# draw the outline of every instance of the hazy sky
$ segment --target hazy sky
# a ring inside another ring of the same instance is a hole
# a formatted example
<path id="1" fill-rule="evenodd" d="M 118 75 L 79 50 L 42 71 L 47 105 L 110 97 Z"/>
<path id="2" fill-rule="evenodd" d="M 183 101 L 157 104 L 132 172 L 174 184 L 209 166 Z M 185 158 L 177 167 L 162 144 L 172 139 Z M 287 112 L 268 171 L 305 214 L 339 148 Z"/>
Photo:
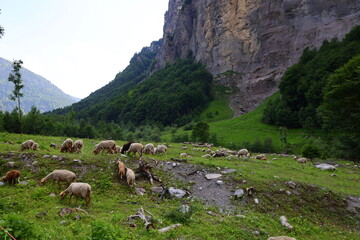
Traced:
<path id="1" fill-rule="evenodd" d="M 23 66 L 33 72 L 46 78 L 66 93 L 76 97 L 83 98 L 113 80 L 116 74 L 127 66 L 132 56 L 153 41 L 161 38 L 164 21 L 164 15 L 167 9 L 169 0 L 37 0 L 1 0 L 0 7 L 1 11 L 0 18 L 0 24 L 5 30 L 5 34 L 0 41 L 0 57 L 11 61 L 20 59 L 24 62 Z"/>

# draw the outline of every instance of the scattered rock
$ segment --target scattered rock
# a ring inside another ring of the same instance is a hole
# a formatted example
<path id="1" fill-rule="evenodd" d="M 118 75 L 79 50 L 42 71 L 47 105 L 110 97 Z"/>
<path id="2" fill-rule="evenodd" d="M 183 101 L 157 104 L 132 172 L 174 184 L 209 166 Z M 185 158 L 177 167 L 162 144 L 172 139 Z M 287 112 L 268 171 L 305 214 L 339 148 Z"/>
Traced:
<path id="1" fill-rule="evenodd" d="M 8 161 L 7 166 L 12 168 L 13 166 L 14 168 L 15 162 L 9 162 Z"/>
<path id="2" fill-rule="evenodd" d="M 240 189 L 236 190 L 234 194 L 235 198 L 242 198 L 243 197 L 245 193 L 243 189 Z"/>
<path id="3" fill-rule="evenodd" d="M 41 213 L 36 214 L 36 218 L 42 218 L 48 215 L 47 214 L 46 212 L 39 212 Z"/>
<path id="4" fill-rule="evenodd" d="M 253 233 L 254 235 L 259 236 L 260 235 L 260 231 L 257 230 L 253 231 Z"/>
<path id="5" fill-rule="evenodd" d="M 211 211 L 208 211 L 207 214 L 212 216 L 216 216 L 217 215 L 213 212 Z"/>
<path id="6" fill-rule="evenodd" d="M 189 211 L 190 213 L 190 206 L 186 205 L 183 205 L 179 207 L 179 212 L 183 213 L 184 214 L 188 213 Z"/>
<path id="7" fill-rule="evenodd" d="M 255 157 L 257 159 L 263 160 L 267 160 L 267 158 L 265 154 L 260 154 Z"/>
<path id="8" fill-rule="evenodd" d="M 37 164 L 38 162 L 39 161 L 34 161 L 32 164 L 33 166 Z"/>
<path id="9" fill-rule="evenodd" d="M 218 180 L 217 179 L 216 184 L 221 185 L 225 184 L 224 183 L 222 180 Z"/>
<path id="10" fill-rule="evenodd" d="M 81 216 L 79 215 L 77 215 L 73 217 L 73 220 L 81 220 Z"/>
<path id="11" fill-rule="evenodd" d="M 61 225 L 62 223 L 62 225 L 67 223 L 67 221 L 65 220 L 63 220 L 59 222 Z"/>
<path id="12" fill-rule="evenodd" d="M 292 182 L 294 181 L 288 181 L 290 182 L 285 182 L 286 186 L 287 185 L 291 188 L 295 189 L 296 187 L 296 183 Z"/>
<path id="13" fill-rule="evenodd" d="M 0 181 L 0 186 L 4 186 L 6 184 L 4 182 Z"/>
<path id="14" fill-rule="evenodd" d="M 151 189 L 152 193 L 162 193 L 163 189 L 163 187 L 159 186 L 153 186 L 155 187 L 151 187 Z"/>
<path id="15" fill-rule="evenodd" d="M 291 192 L 287 190 L 286 193 L 287 195 L 291 195 Z"/>
<path id="16" fill-rule="evenodd" d="M 236 217 L 245 218 L 247 217 L 244 215 L 236 215 Z"/>
<path id="17" fill-rule="evenodd" d="M 210 180 L 219 178 L 223 175 L 219 174 L 207 174 L 205 175 L 206 179 Z"/>
<path id="18" fill-rule="evenodd" d="M 185 191 L 180 189 L 176 189 L 172 187 L 170 187 L 169 190 L 170 195 L 175 197 L 178 198 L 183 198 L 186 194 L 186 192 Z"/>
<path id="19" fill-rule="evenodd" d="M 237 171 L 234 169 L 224 169 L 224 170 L 220 172 L 223 174 L 231 173 Z"/>
<path id="20" fill-rule="evenodd" d="M 316 165 L 315 166 L 315 167 L 320 169 L 323 170 L 335 171 L 336 169 L 336 167 L 332 165 L 324 163 Z"/>
<path id="21" fill-rule="evenodd" d="M 50 158 L 52 156 L 48 155 L 43 155 L 42 158 Z"/>
<path id="22" fill-rule="evenodd" d="M 203 158 L 208 158 L 213 157 L 209 154 L 206 154 L 201 157 Z"/>
<path id="23" fill-rule="evenodd" d="M 331 174 L 332 177 L 338 176 L 335 174 Z"/>
<path id="24" fill-rule="evenodd" d="M 142 188 L 135 188 L 135 190 L 136 194 L 141 195 L 141 196 L 145 194 L 146 192 L 146 190 Z"/>
<path id="25" fill-rule="evenodd" d="M 56 197 L 56 194 L 54 193 L 50 193 L 49 196 L 52 197 Z"/>
<path id="26" fill-rule="evenodd" d="M 259 202 L 258 198 L 255 198 L 254 200 L 255 204 L 259 204 Z"/>
<path id="27" fill-rule="evenodd" d="M 24 185 L 28 185 L 29 182 L 27 181 L 22 181 L 20 182 L 19 183 L 19 184 Z"/>
<path id="28" fill-rule="evenodd" d="M 78 159 L 74 159 L 73 162 L 77 163 L 81 163 L 82 161 Z"/>

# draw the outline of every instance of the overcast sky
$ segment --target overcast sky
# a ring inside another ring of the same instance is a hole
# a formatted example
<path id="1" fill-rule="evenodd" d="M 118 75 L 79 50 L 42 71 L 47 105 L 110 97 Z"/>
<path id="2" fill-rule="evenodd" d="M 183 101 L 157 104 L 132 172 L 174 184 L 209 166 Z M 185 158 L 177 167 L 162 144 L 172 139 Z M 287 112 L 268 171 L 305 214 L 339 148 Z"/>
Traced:
<path id="1" fill-rule="evenodd" d="M 169 0 L 36 0 L 1 0 L 0 24 L 5 30 L 5 34 L 0 41 L 0 57 L 11 61 L 20 59 L 24 62 L 23 66 L 33 72 L 46 78 L 66 93 L 76 97 L 83 98 L 113 80 L 116 74 L 127 66 L 132 56 L 153 41 L 161 38 L 164 22 L 164 15 L 167 9 Z"/>

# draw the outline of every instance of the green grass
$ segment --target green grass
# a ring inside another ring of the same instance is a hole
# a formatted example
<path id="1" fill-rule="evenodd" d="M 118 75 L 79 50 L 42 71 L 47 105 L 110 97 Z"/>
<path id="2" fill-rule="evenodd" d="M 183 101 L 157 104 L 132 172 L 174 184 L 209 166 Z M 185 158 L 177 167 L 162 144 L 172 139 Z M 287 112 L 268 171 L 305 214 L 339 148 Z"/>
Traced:
<path id="1" fill-rule="evenodd" d="M 145 159 L 150 163 L 154 162 L 148 157 L 155 158 L 158 162 L 167 161 L 172 157 L 178 157 L 181 152 L 186 152 L 194 157 L 188 162 L 199 165 L 201 169 L 208 168 L 216 172 L 218 167 L 236 168 L 236 172 L 223 176 L 223 180 L 232 185 L 232 190 L 253 186 L 256 190 L 254 197 L 259 198 L 260 204 L 254 204 L 252 197 L 245 197 L 246 205 L 239 200 L 232 200 L 236 208 L 230 212 L 223 212 L 215 206 L 208 206 L 196 200 L 185 199 L 194 211 L 180 228 L 161 234 L 154 230 L 146 231 L 141 220 L 134 221 L 138 226 L 132 229 L 127 221 L 128 216 L 135 214 L 142 207 L 152 213 L 156 229 L 177 223 L 178 219 L 169 214 L 183 204 L 184 199 L 164 199 L 161 203 L 157 203 L 158 196 L 151 193 L 150 189 L 151 185 L 145 180 L 136 180 L 137 186 L 146 189 L 147 193 L 143 196 L 136 195 L 135 190 L 117 181 L 115 161 L 119 156 L 104 154 L 94 155 L 90 152 L 99 140 L 84 139 L 85 147 L 81 154 L 63 153 L 49 147 L 51 142 L 61 144 L 66 138 L 0 133 L 0 174 L 3 175 L 8 171 L 7 162 L 11 160 L 15 162 L 15 168 L 21 171 L 21 181 L 28 181 L 28 185 L 0 186 L 0 225 L 10 228 L 32 229 L 34 236 L 21 238 L 21 232 L 17 239 L 266 239 L 271 236 L 287 235 L 300 239 L 358 239 L 360 234 L 357 228 L 359 222 L 346 210 L 342 199 L 349 195 L 360 196 L 360 170 L 349 161 L 335 160 L 341 165 L 334 174 L 314 168 L 310 163 L 303 165 L 297 163 L 289 156 L 267 155 L 268 160 L 215 158 L 207 159 L 201 158 L 203 152 L 193 151 L 190 145 L 187 151 L 180 148 L 184 145 L 172 143 L 167 156 L 146 156 Z M 68 197 L 62 201 L 58 196 L 61 190 L 56 184 L 49 182 L 43 187 L 39 187 L 39 180 L 54 169 L 65 169 L 73 170 L 78 175 L 78 181 L 88 182 L 92 187 L 92 202 L 87 210 L 84 205 L 84 201 L 79 199 L 76 205 L 74 197 L 72 203 L 68 205 Z M 175 179 L 170 175 L 157 168 L 152 169 L 161 178 L 166 186 L 182 187 L 191 185 Z M 40 144 L 40 150 L 35 152 L 30 151 L 18 152 L 21 142 L 31 138 Z M 62 207 L 78 207 L 80 204 L 89 214 L 80 212 L 63 218 L 57 215 Z M 285 215 L 294 227 L 295 231 L 288 231 L 280 225 L 279 219 L 280 215 Z M 131 157 L 123 161 L 132 169 L 137 169 L 137 160 Z M 292 180 L 297 184 L 296 193 L 284 183 Z M 9 227 L 5 221 L 15 216 L 21 219 Z M 45 155 L 64 157 L 62 160 L 42 157 Z M 37 218 L 36 215 L 41 212 L 47 212 L 45 217 Z M 293 194 L 287 195 L 279 189 L 290 190 Z M 81 215 L 80 221 L 72 219 L 77 215 Z M 74 163 L 73 159 L 80 159 L 82 163 Z M 207 214 L 208 210 L 214 212 L 214 216 Z M 116 141 L 121 146 L 125 141 Z M 56 193 L 54 198 L 49 193 Z"/>
<path id="2" fill-rule="evenodd" d="M 278 92 L 264 101 L 259 107 L 252 111 L 239 117 L 233 118 L 229 118 L 231 110 L 228 107 L 225 100 L 214 100 L 209 106 L 209 108 L 202 113 L 202 119 L 205 119 L 208 123 L 210 127 L 210 133 L 216 133 L 219 144 L 223 146 L 234 146 L 241 147 L 244 142 L 253 143 L 257 138 L 262 142 L 267 138 L 271 138 L 276 151 L 280 152 L 282 148 L 282 144 L 280 140 L 279 127 L 266 124 L 261 122 L 262 114 L 266 104 L 269 100 L 277 96 Z M 288 129 L 287 141 L 291 144 L 294 152 L 296 153 L 300 153 L 301 146 L 307 141 L 307 137 L 319 134 L 319 131 L 314 131 L 310 132 L 303 129 Z M 164 131 L 161 138 L 165 141 L 170 142 L 172 133 L 169 131 Z M 185 131 L 180 127 L 175 134 L 180 135 L 187 133 L 191 137 L 191 131 Z M 212 118 L 206 118 L 208 112 L 213 112 L 219 111 L 219 115 Z M 219 109 L 223 109 L 223 111 L 217 110 Z"/>
<path id="3" fill-rule="evenodd" d="M 201 119 L 207 122 L 213 122 L 232 118 L 232 117 L 234 113 L 230 108 L 228 105 L 228 101 L 225 99 L 216 99 L 209 103 L 209 104 L 208 108 L 204 110 L 201 114 Z"/>

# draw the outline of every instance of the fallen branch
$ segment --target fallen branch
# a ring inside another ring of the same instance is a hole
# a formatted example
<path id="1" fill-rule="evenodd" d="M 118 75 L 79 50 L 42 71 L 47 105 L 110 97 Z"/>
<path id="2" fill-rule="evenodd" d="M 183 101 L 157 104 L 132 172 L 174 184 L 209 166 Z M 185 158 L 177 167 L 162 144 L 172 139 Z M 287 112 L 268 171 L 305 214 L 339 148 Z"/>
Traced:
<path id="1" fill-rule="evenodd" d="M 84 212 L 88 215 L 90 214 L 84 210 L 80 208 L 69 208 L 65 207 L 67 208 L 62 208 L 59 213 L 59 216 L 63 217 L 72 213 L 77 212 L 75 211 L 80 211 Z"/>
<path id="2" fill-rule="evenodd" d="M 162 233 L 166 232 L 170 230 L 181 226 L 181 224 L 177 223 L 179 224 L 176 224 L 169 226 L 163 228 L 158 230 L 161 234 Z"/>
<path id="3" fill-rule="evenodd" d="M 141 207 L 137 213 L 136 215 L 130 215 L 127 220 L 128 221 L 132 221 L 137 218 L 138 218 L 142 219 L 145 223 L 145 226 L 147 230 L 154 229 L 154 225 L 149 221 L 151 221 L 151 217 L 145 215 L 145 211 L 151 215 L 153 215 L 150 212 L 145 210 Z"/>
<path id="4" fill-rule="evenodd" d="M 0 225 L 0 227 L 4 232 L 5 230 L 5 234 L 6 233 L 14 240 L 16 240 L 9 232 Z M 6 237 L 5 238 L 6 240 Z"/>
<path id="5" fill-rule="evenodd" d="M 152 185 L 154 180 L 158 182 L 162 182 L 158 177 L 151 172 L 151 167 L 148 163 L 143 160 L 140 160 L 139 163 L 139 167 L 136 171 L 140 176 L 144 176 L 145 177 L 149 180 L 151 185 Z"/>
<path id="6" fill-rule="evenodd" d="M 281 225 L 291 230 L 295 229 L 294 228 L 293 226 L 289 224 L 286 217 L 285 216 L 281 216 L 280 219 Z"/>
<path id="7" fill-rule="evenodd" d="M 187 162 L 187 159 L 171 158 L 169 159 L 175 161 L 180 162 Z"/>
<path id="8" fill-rule="evenodd" d="M 167 187 L 163 186 L 163 190 L 157 202 L 160 203 L 165 195 L 170 195 L 170 193 Z"/>

